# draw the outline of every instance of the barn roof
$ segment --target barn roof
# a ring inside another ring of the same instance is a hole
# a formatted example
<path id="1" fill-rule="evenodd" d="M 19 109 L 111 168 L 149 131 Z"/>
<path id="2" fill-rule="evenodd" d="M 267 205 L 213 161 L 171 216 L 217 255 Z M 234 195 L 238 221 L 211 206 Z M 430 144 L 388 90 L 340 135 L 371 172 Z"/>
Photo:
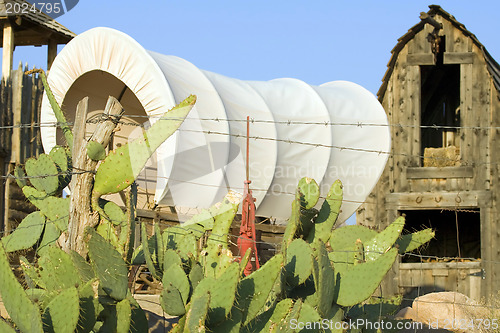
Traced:
<path id="1" fill-rule="evenodd" d="M 17 13 L 7 10 L 6 6 L 7 0 L 0 0 L 0 20 L 10 20 L 16 23 L 12 25 L 16 36 L 14 40 L 15 45 L 43 45 L 48 44 L 48 39 L 53 39 L 59 44 L 66 44 L 77 35 L 65 27 L 46 14 L 37 9 L 31 11 L 32 5 L 26 1 L 22 0 L 9 0 L 10 3 L 17 3 L 24 6 L 28 5 L 28 10 L 23 10 Z M 3 37 L 3 33 L 0 28 L 0 41 Z"/>
<path id="2" fill-rule="evenodd" d="M 470 38 L 482 52 L 486 62 L 489 71 L 493 79 L 496 89 L 500 92 L 500 66 L 479 41 L 475 35 L 466 29 L 465 25 L 459 22 L 450 14 L 437 5 L 429 5 L 430 10 L 428 12 L 429 16 L 434 17 L 435 15 L 439 15 L 450 22 L 466 36 Z M 398 42 L 395 47 L 391 50 L 392 56 L 387 66 L 388 68 L 382 80 L 382 84 L 377 94 L 379 101 L 382 101 L 384 97 L 389 79 L 392 74 L 395 64 L 400 52 L 411 39 L 424 28 L 425 22 L 421 21 L 409 29 L 407 33 L 398 39 Z"/>

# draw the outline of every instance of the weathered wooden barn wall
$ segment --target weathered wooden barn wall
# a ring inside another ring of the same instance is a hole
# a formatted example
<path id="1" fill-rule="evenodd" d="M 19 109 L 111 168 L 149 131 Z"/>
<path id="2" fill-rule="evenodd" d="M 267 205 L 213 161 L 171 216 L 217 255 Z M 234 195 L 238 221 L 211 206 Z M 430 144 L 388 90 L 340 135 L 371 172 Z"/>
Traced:
<path id="1" fill-rule="evenodd" d="M 378 95 L 391 123 L 392 151 L 382 177 L 366 201 L 357 212 L 357 222 L 377 229 L 383 229 L 404 211 L 431 210 L 449 210 L 457 212 L 472 210 L 480 215 L 480 257 L 468 263 L 475 272 L 470 274 L 454 274 L 452 266 L 445 268 L 436 266 L 434 276 L 431 267 L 424 269 L 428 279 L 415 279 L 414 286 L 431 285 L 444 290 L 457 290 L 476 297 L 491 295 L 500 279 L 500 251 L 497 196 L 500 192 L 498 173 L 500 159 L 497 153 L 497 146 L 499 135 L 499 115 L 500 110 L 498 76 L 498 65 L 474 36 L 452 16 L 438 6 L 430 6 L 429 16 L 442 25 L 437 34 L 444 39 L 444 50 L 440 49 L 443 65 L 459 65 L 460 78 L 459 125 L 457 143 L 460 151 L 457 166 L 435 167 L 424 167 L 421 143 L 421 99 L 427 97 L 422 95 L 422 66 L 434 66 L 436 60 L 429 37 L 435 28 L 424 20 L 410 29 L 398 42 L 392 52 L 392 57 Z M 383 287 L 384 293 L 403 292 L 409 288 L 407 274 L 415 274 L 416 266 L 409 268 L 408 264 L 396 264 Z M 449 279 L 455 279 L 453 287 Z M 437 274 L 443 278 L 436 280 Z M 445 275 L 442 269 L 449 270 Z M 482 274 L 476 274 L 479 268 Z"/>

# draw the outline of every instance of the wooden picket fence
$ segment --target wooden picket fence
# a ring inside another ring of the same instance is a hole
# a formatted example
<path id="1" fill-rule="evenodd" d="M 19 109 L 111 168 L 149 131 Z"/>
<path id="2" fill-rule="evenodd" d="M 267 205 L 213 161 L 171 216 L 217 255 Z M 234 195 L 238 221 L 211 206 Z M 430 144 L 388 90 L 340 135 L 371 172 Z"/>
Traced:
<path id="1" fill-rule="evenodd" d="M 3 180 L 0 189 L 0 197 L 5 199 L 0 201 L 0 210 L 4 212 L 0 217 L 0 232 L 8 233 L 28 214 L 35 209 L 25 199 L 15 181 L 10 177 L 16 164 L 23 164 L 30 156 L 38 156 L 42 151 L 40 128 L 40 114 L 43 91 L 41 80 L 36 76 L 23 74 L 28 68 L 20 64 L 17 70 L 13 70 L 9 78 L 3 78 L 0 87 L 0 169 Z"/>

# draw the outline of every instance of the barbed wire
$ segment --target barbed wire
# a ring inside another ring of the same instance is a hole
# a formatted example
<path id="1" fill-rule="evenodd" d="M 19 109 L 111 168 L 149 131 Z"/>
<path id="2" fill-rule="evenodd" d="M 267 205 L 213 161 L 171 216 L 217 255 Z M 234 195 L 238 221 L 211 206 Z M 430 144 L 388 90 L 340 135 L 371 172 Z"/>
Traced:
<path id="1" fill-rule="evenodd" d="M 403 124 L 399 123 L 395 124 L 390 124 L 372 123 L 359 121 L 355 122 L 345 122 L 323 121 L 308 121 L 286 120 L 270 120 L 250 118 L 249 121 L 252 124 L 257 124 L 261 123 L 266 124 L 278 124 L 290 126 L 295 125 L 308 125 L 331 126 L 367 127 L 386 127 L 409 128 L 438 129 L 458 130 L 463 129 L 477 130 L 488 129 L 495 129 L 500 130 L 500 126 L 462 126 L 440 125 L 433 124 L 431 125 L 419 125 Z M 225 122 L 229 123 L 233 122 L 240 123 L 246 123 L 248 119 L 224 119 L 218 118 L 194 117 L 190 117 L 185 119 L 190 121 L 194 120 L 212 122 Z M 128 118 L 153 119 L 161 119 L 163 116 L 149 115 L 123 115 Z M 142 126 L 142 124 L 128 122 L 123 123 L 132 126 Z M 184 118 L 167 118 L 174 120 L 181 120 Z M 87 120 L 87 123 L 96 121 Z"/>
<path id="2" fill-rule="evenodd" d="M 387 155 L 390 157 L 394 157 L 399 156 L 407 158 L 428 159 L 435 161 L 459 163 L 463 166 L 500 165 L 500 162 L 484 162 L 470 161 L 462 159 L 458 160 L 454 158 L 443 156 L 427 156 L 420 154 L 414 154 L 402 152 L 395 152 L 394 149 L 388 151 L 356 147 L 342 146 L 331 144 L 311 142 L 306 142 L 289 139 L 281 139 L 270 137 L 258 136 L 252 135 L 248 138 L 255 140 L 271 141 L 289 144 L 299 145 L 303 145 L 315 148 L 323 148 L 336 149 L 342 151 L 355 151 L 365 153 L 371 153 L 379 155 Z M 201 133 L 208 135 L 212 135 L 227 136 L 237 138 L 247 138 L 245 134 L 228 133 L 224 132 L 205 130 L 196 130 L 179 128 L 178 132 Z M 116 121 L 116 117 L 112 117 L 114 122 L 124 126 L 133 126 L 145 128 L 143 124 L 133 123 L 120 121 Z M 25 128 L 31 128 L 34 126 L 30 124 L 25 124 L 23 125 L 14 125 L 5 127 L 10 129 L 18 127 Z M 56 127 L 60 125 L 57 123 L 44 123 L 44 127 Z M 101 118 L 97 120 L 89 120 L 86 122 L 94 123 L 102 121 L 104 120 Z M 349 125 L 361 127 L 370 124 L 368 124 L 357 123 L 359 124 L 351 124 Z M 427 127 L 436 129 L 440 128 L 440 126 L 433 125 Z M 470 127 L 470 129 L 487 129 L 483 127 Z M 323 125 L 325 124 L 311 122 L 314 125 Z M 293 124 L 293 121 L 287 121 L 286 123 Z M 445 126 L 442 128 L 453 128 Z M 500 127 L 494 127 L 498 130 Z M 493 129 L 493 126 L 488 128 Z"/>
<path id="3" fill-rule="evenodd" d="M 88 173 L 97 173 L 93 170 L 88 170 L 74 169 L 78 171 L 68 172 L 61 172 L 54 174 L 48 174 L 33 176 L 17 176 L 10 174 L 0 176 L 0 179 L 25 180 L 42 178 L 57 177 L 61 176 L 64 177 L 68 177 L 74 175 L 80 175 Z M 156 175 L 156 178 L 163 179 L 174 182 L 213 188 L 220 188 L 225 186 L 225 185 L 210 184 L 193 181 L 183 180 L 170 177 Z M 263 192 L 267 193 L 270 192 L 269 195 L 279 195 L 281 194 L 293 196 L 297 193 L 293 192 L 267 188 L 259 188 L 251 187 L 252 192 Z M 342 202 L 361 204 L 378 204 L 375 202 L 371 202 L 367 199 L 363 201 L 342 198 Z M 227 186 L 226 187 L 233 190 L 243 192 L 244 186 L 233 186 Z M 321 195 L 318 197 L 323 200 L 328 197 Z M 145 192 L 141 194 L 152 195 L 154 194 L 152 193 Z M 442 208 L 442 210 L 446 210 L 449 208 Z"/>
<path id="4" fill-rule="evenodd" d="M 292 126 L 296 125 L 333 126 L 366 127 L 384 127 L 407 128 L 436 129 L 434 130 L 500 130 L 500 126 L 461 126 L 439 125 L 435 124 L 429 125 L 419 125 L 403 124 L 399 123 L 395 124 L 386 124 L 363 122 L 359 121 L 355 122 L 310 121 L 282 120 L 265 120 L 250 118 L 250 124 L 274 124 Z M 94 124 L 110 118 L 112 120 L 124 126 L 144 127 L 144 123 L 130 122 L 131 121 L 118 120 L 119 116 L 113 116 L 101 114 L 88 119 L 85 123 Z M 58 127 L 63 123 L 55 122 L 36 122 L 30 123 L 0 126 L 0 129 L 28 128 L 39 127 Z M 209 118 L 200 118 L 194 117 L 185 119 L 188 121 L 223 122 L 232 123 L 230 122 L 241 123 L 246 123 L 247 119 L 231 119 Z M 131 115 L 124 115 L 128 118 L 153 119 L 161 119 L 161 116 Z M 184 118 L 178 118 L 172 117 L 168 120 L 184 120 Z M 74 126 L 73 122 L 69 121 L 64 124 Z"/>

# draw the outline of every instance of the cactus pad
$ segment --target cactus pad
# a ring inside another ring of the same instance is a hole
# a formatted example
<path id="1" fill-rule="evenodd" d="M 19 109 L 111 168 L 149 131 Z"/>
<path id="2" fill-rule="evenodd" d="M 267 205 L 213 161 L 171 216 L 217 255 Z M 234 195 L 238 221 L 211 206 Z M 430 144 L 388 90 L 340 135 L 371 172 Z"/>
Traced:
<path id="1" fill-rule="evenodd" d="M 182 298 L 180 291 L 172 285 L 164 285 L 160 298 L 161 305 L 164 311 L 168 314 L 174 316 L 183 316 L 186 312 L 185 305 Z"/>
<path id="2" fill-rule="evenodd" d="M 313 256 L 312 251 L 309 245 L 304 240 L 300 239 L 294 239 L 290 244 L 286 252 L 285 273 L 286 279 L 289 285 L 296 286 L 305 282 L 307 278 L 311 275 L 313 268 Z"/>
<path id="3" fill-rule="evenodd" d="M 87 151 L 87 155 L 91 160 L 98 161 L 104 160 L 106 157 L 106 151 L 104 146 L 98 142 L 94 141 L 89 141 L 86 147 Z"/>
<path id="4" fill-rule="evenodd" d="M 144 255 L 145 260 L 149 270 L 154 277 L 158 279 L 162 279 L 159 273 L 158 268 L 157 262 L 154 261 L 153 258 L 156 248 L 156 239 L 157 235 L 155 234 L 150 238 L 148 240 L 146 227 L 145 223 L 141 223 L 141 238 L 142 248 Z"/>
<path id="5" fill-rule="evenodd" d="M 342 183 L 338 180 L 332 184 L 325 200 L 322 205 L 318 215 L 315 219 L 313 229 L 309 233 L 307 242 L 312 243 L 318 240 L 322 240 L 324 243 L 328 242 L 332 230 L 334 226 L 340 211 L 343 196 Z"/>
<path id="6" fill-rule="evenodd" d="M 47 97 L 58 123 L 62 130 L 68 146 L 72 149 L 73 143 L 73 135 L 71 129 L 68 125 L 61 108 L 58 104 L 53 94 L 47 81 L 47 78 L 44 71 L 41 69 L 33 69 L 33 70 L 26 72 L 26 74 L 37 73 L 39 74 Z"/>
<path id="7" fill-rule="evenodd" d="M 111 223 L 105 220 L 101 220 L 96 229 L 97 233 L 101 235 L 106 241 L 108 241 L 122 254 L 123 250 L 116 234 L 116 230 L 115 229 Z"/>
<path id="8" fill-rule="evenodd" d="M 114 248 L 111 244 L 106 241 L 92 229 L 88 229 L 91 235 L 88 245 L 89 249 L 89 256 L 94 264 L 96 274 L 100 281 L 103 289 L 109 296 L 119 301 L 126 297 L 128 289 L 128 271 L 126 265 L 121 256 Z"/>
<path id="9" fill-rule="evenodd" d="M 314 179 L 308 177 L 304 177 L 299 181 L 297 190 L 300 194 L 301 207 L 307 210 L 313 208 L 316 204 L 319 198 L 320 192 L 318 185 Z"/>
<path id="10" fill-rule="evenodd" d="M 71 154 L 68 148 L 59 146 L 54 146 L 49 153 L 50 158 L 54 161 L 60 173 L 59 180 L 59 188 L 65 188 L 69 183 L 71 179 L 71 175 L 70 171 L 72 170 L 72 165 Z"/>
<path id="11" fill-rule="evenodd" d="M 181 266 L 177 265 L 171 265 L 168 269 L 164 271 L 162 282 L 164 287 L 169 285 L 173 286 L 178 290 L 181 295 L 182 300 L 185 306 L 189 300 L 190 290 L 190 283 L 188 278 Z"/>
<path id="12" fill-rule="evenodd" d="M 398 218 L 373 238 L 371 240 L 364 242 L 365 258 L 367 261 L 374 260 L 378 258 L 389 250 L 393 246 L 400 236 L 405 224 L 405 220 L 403 216 Z"/>
<path id="13" fill-rule="evenodd" d="M 194 262 L 196 263 L 193 263 L 190 271 L 188 276 L 193 290 L 197 288 L 198 283 L 203 279 L 203 268 L 199 262 Z M 165 257 L 166 259 L 168 251 L 172 251 L 171 250 L 167 250 Z M 180 256 L 179 259 L 180 261 Z"/>
<path id="14" fill-rule="evenodd" d="M 318 295 L 317 300 L 318 300 L 317 311 L 324 319 L 331 309 L 334 297 L 335 292 L 334 288 L 335 284 L 335 274 L 329 259 L 327 250 L 325 244 L 319 240 L 318 243 L 319 248 L 317 261 L 318 263 L 318 270 L 316 287 L 316 291 Z"/>
<path id="15" fill-rule="evenodd" d="M 40 239 L 45 223 L 45 216 L 39 212 L 33 212 L 25 217 L 15 230 L 14 232 L 2 238 L 1 240 L 3 244 L 6 251 L 9 252 L 15 251 L 23 249 L 27 249 L 31 247 Z"/>
<path id="16" fill-rule="evenodd" d="M 42 191 L 50 195 L 56 193 L 59 188 L 59 171 L 56 165 L 52 160 L 47 154 L 42 154 L 37 158 L 31 158 L 26 161 L 25 165 L 25 169 L 31 183 L 37 190 Z"/>
<path id="17" fill-rule="evenodd" d="M 99 201 L 99 205 L 104 211 L 110 222 L 114 225 L 123 225 L 127 224 L 127 217 L 126 215 L 120 207 L 116 203 L 102 199 L 100 200 Z"/>
<path id="18" fill-rule="evenodd" d="M 24 170 L 21 166 L 17 165 L 14 169 L 14 176 L 16 180 L 17 185 L 22 189 L 23 187 L 27 185 L 27 176 Z"/>
<path id="19" fill-rule="evenodd" d="M 36 189 L 30 186 L 25 186 L 22 190 L 27 199 L 45 215 L 47 219 L 51 221 L 56 225 L 59 230 L 64 231 L 66 230 L 68 225 L 69 211 L 70 198 L 61 198 L 53 196 L 49 196 L 44 192 Z"/>
<path id="20" fill-rule="evenodd" d="M 237 304 L 242 309 L 246 309 L 243 322 L 245 325 L 257 315 L 259 311 L 263 308 L 274 285 L 276 280 L 280 277 L 280 273 L 283 265 L 283 254 L 277 254 L 268 261 L 260 268 L 241 280 L 238 286 L 238 293 Z"/>
<path id="21" fill-rule="evenodd" d="M 116 332 L 119 333 L 128 333 L 130 328 L 131 320 L 131 308 L 130 301 L 127 299 L 123 299 L 123 300 L 117 303 L 116 306 L 116 311 L 117 323 Z"/>
<path id="22" fill-rule="evenodd" d="M 371 296 L 379 285 L 385 275 L 393 265 L 397 255 L 397 249 L 393 248 L 391 250 L 381 255 L 378 259 L 370 261 L 354 266 L 348 271 L 343 274 L 337 274 L 336 278 L 337 280 L 335 287 L 335 302 L 343 307 L 352 306 L 362 302 Z"/>
<path id="23" fill-rule="evenodd" d="M 428 242 L 435 236 L 435 232 L 429 228 L 428 229 L 424 229 L 417 232 L 412 233 L 401 236 L 396 242 L 400 254 L 404 254 L 404 253 L 413 251 L 414 250 Z"/>
<path id="24" fill-rule="evenodd" d="M 368 228 L 364 226 L 358 225 L 349 225 L 340 228 L 334 229 L 331 233 L 329 241 L 331 247 L 333 251 L 342 251 L 350 248 L 351 250 L 357 239 L 359 239 L 364 243 L 375 237 L 379 233 L 376 231 Z"/>
<path id="25" fill-rule="evenodd" d="M 0 318 L 0 331 L 4 333 L 16 333 L 16 330 L 13 328 L 2 319 L 4 318 Z"/>
<path id="26" fill-rule="evenodd" d="M 40 267 L 39 273 L 42 280 L 48 290 L 61 290 L 76 286 L 82 283 L 77 271 L 69 254 L 66 253 L 62 250 L 56 247 L 50 247 L 40 258 L 38 262 Z"/>
<path id="27" fill-rule="evenodd" d="M 230 313 L 235 299 L 236 291 L 240 276 L 240 269 L 238 263 L 232 263 L 216 281 L 210 289 L 210 305 L 209 320 L 210 324 L 223 321 Z"/>
<path id="28" fill-rule="evenodd" d="M 192 300 L 190 308 L 188 312 L 187 312 L 185 325 L 184 332 L 191 333 L 205 332 L 205 321 L 207 316 L 208 308 L 210 300 L 210 294 L 204 294 Z"/>
<path id="29" fill-rule="evenodd" d="M 2 245 L 0 243 L 0 296 L 2 297 L 3 303 L 11 319 L 15 322 L 17 327 L 23 332 L 28 332 L 39 333 L 43 332 L 42 327 L 42 322 L 38 306 L 31 301 L 25 292 L 23 288 L 19 283 L 11 270 L 7 255 Z"/>
<path id="30" fill-rule="evenodd" d="M 61 232 L 52 221 L 46 221 L 45 226 L 42 238 L 37 250 L 38 255 L 43 255 L 50 247 L 55 246 L 58 239 L 61 233 Z"/>
<path id="31" fill-rule="evenodd" d="M 99 283 L 97 279 L 95 278 L 88 281 L 83 285 L 78 288 L 79 298 L 80 313 L 76 332 L 81 333 L 86 333 L 91 332 L 96 322 L 97 317 L 98 299 L 98 287 Z"/>
<path id="32" fill-rule="evenodd" d="M 116 149 L 108 155 L 98 168 L 95 177 L 95 181 L 93 193 L 94 201 L 102 195 L 110 193 L 116 193 L 130 186 L 140 173 L 147 161 L 158 147 L 162 143 L 179 127 L 193 106 L 196 100 L 196 96 L 192 95 L 166 113 L 158 120 L 144 133 L 144 137 L 138 138 Z"/>
<path id="33" fill-rule="evenodd" d="M 279 302 L 274 309 L 273 313 L 265 327 L 263 331 L 270 332 L 280 332 L 283 327 L 285 323 L 285 319 L 289 314 L 292 310 L 294 303 L 292 299 L 286 298 Z"/>
<path id="34" fill-rule="evenodd" d="M 44 326 L 49 327 L 49 330 L 55 332 L 74 332 L 77 327 L 79 316 L 79 298 L 77 289 L 75 287 L 71 287 L 62 291 L 60 294 L 53 298 L 47 306 L 43 315 Z"/>

